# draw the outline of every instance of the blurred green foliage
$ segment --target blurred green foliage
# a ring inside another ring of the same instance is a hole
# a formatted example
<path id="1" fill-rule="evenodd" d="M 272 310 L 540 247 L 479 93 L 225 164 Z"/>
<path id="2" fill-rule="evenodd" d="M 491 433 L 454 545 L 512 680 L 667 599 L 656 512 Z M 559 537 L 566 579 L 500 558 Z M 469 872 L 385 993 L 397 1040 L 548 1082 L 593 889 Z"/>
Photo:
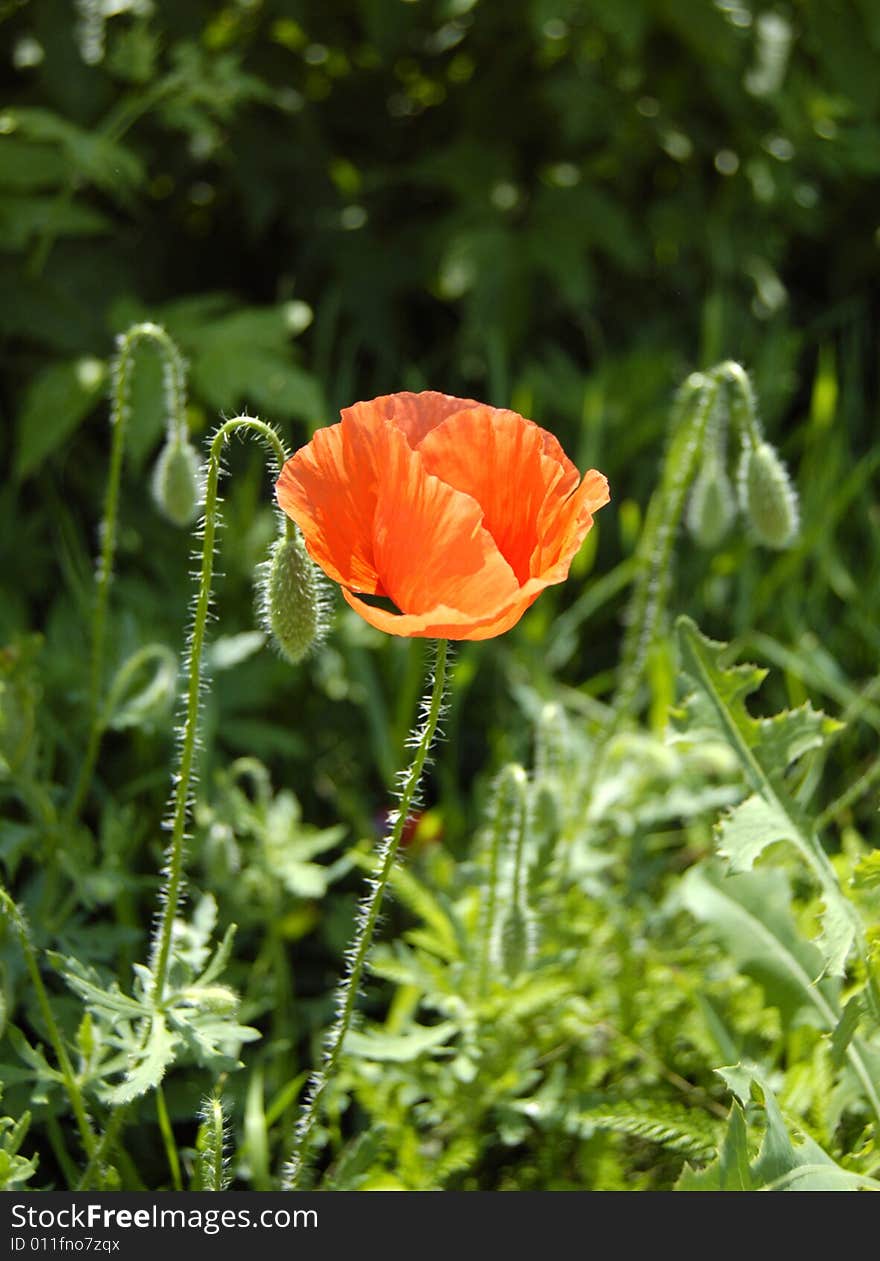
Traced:
<path id="1" fill-rule="evenodd" d="M 247 408 L 278 424 L 293 447 L 353 399 L 428 386 L 512 406 L 556 432 L 576 462 L 606 472 L 614 495 L 563 587 L 548 592 L 509 637 L 457 653 L 449 712 L 413 860 L 417 876 L 389 917 L 366 1029 L 326 1131 L 339 1153 L 330 1185 L 671 1186 L 688 1156 L 711 1186 L 735 1165 L 759 1185 L 799 1168 L 798 1143 L 784 1172 L 742 1155 L 746 1121 L 780 1137 L 773 1092 L 820 1148 L 861 1177 L 873 1168 L 863 1108 L 801 1000 L 760 990 L 737 915 L 712 903 L 712 870 L 681 886 L 678 876 L 709 848 L 708 819 L 739 798 L 729 758 L 699 765 L 660 740 L 676 698 L 676 651 L 671 637 L 652 652 L 640 698 L 647 721 L 615 744 L 598 820 L 567 816 L 573 868 L 534 893 L 548 925 L 528 976 L 476 1004 L 485 1042 L 453 1000 L 473 974 L 463 942 L 476 923 L 484 822 L 493 774 L 511 759 L 531 766 L 533 734 L 548 699 L 560 703 L 582 735 L 600 729 L 620 652 L 621 617 L 675 387 L 692 370 L 732 356 L 753 371 L 770 439 L 781 446 L 801 495 L 802 534 L 787 553 L 758 552 L 738 529 L 708 550 L 680 547 L 670 605 L 775 669 L 766 686 L 768 712 L 812 698 L 850 724 L 806 761 L 802 801 L 821 791 L 844 882 L 862 862 L 876 823 L 872 795 L 833 800 L 875 767 L 880 609 L 876 338 L 880 172 L 880 10 L 872 0 L 503 0 L 175 0 L 0 0 L 7 92 L 0 109 L 0 861 L 40 948 L 79 959 L 79 984 L 130 987 L 156 897 L 172 727 L 173 666 L 185 637 L 190 540 L 156 513 L 148 488 L 164 427 L 160 365 L 144 350 L 135 375 L 108 646 L 108 678 L 123 679 L 84 818 L 65 830 L 62 807 L 83 751 L 94 552 L 109 455 L 106 396 L 114 338 L 139 319 L 161 321 L 188 358 L 191 431 L 202 439 L 218 417 Z M 253 609 L 253 576 L 275 533 L 270 490 L 261 464 L 245 449 L 230 452 L 193 862 L 194 902 L 220 930 L 240 926 L 230 969 L 246 1022 L 264 1035 L 226 1084 L 237 1185 L 273 1186 L 349 932 L 359 875 L 386 808 L 422 677 L 421 644 L 384 638 L 343 610 L 324 650 L 296 672 L 265 650 Z M 2 942 L 4 1109 L 1 1175 L 7 1182 L 76 1183 L 60 1123 L 65 1103 L 38 1046 L 47 1035 L 12 934 Z M 186 1172 L 217 1150 L 208 1095 L 221 1065 L 196 1073 L 196 1053 L 163 1086 Z M 176 1184 L 161 1143 L 136 1128 L 118 1169 L 125 1186 Z M 61 1029 L 96 1091 L 95 1020 L 53 979 Z M 763 889 L 784 921 L 806 925 L 819 910 L 800 878 L 774 869 Z M 725 1083 L 710 1071 L 742 1055 L 776 1075 Z M 344 1144 L 375 1115 L 386 1124 L 364 1147 Z M 411 1026 L 426 1008 L 441 1020 L 427 1037 Z M 739 1099 L 722 1136 L 728 1084 Z"/>

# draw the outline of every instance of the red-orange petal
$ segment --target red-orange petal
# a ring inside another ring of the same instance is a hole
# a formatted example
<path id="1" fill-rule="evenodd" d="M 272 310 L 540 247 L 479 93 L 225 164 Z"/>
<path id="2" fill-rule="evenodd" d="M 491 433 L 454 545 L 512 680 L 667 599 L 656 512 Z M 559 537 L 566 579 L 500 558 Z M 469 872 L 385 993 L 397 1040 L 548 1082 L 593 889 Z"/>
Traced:
<path id="1" fill-rule="evenodd" d="M 518 582 L 482 522 L 482 511 L 476 501 L 427 472 L 418 454 L 410 447 L 402 431 L 388 428 L 377 484 L 377 500 L 373 528 L 373 555 L 385 591 L 403 613 L 422 617 L 441 607 L 455 611 L 463 621 L 479 621 L 516 595 Z"/>
<path id="2" fill-rule="evenodd" d="M 430 431 L 454 413 L 480 406 L 475 400 L 462 399 L 434 391 L 425 391 L 420 393 L 404 392 L 379 397 L 372 400 L 356 403 L 341 411 L 343 424 L 357 429 L 359 433 L 369 435 L 380 423 L 390 423 L 405 434 L 410 445 L 416 447 Z"/>
<path id="3" fill-rule="evenodd" d="M 547 585 L 563 581 L 596 511 L 609 499 L 606 478 L 591 469 L 578 486 L 578 472 L 553 435 L 515 413 L 433 392 L 390 395 L 342 410 L 342 423 L 322 430 L 285 465 L 277 486 L 279 504 L 301 527 L 310 555 L 342 586 L 345 599 L 367 622 L 393 635 L 483 640 L 510 630 Z M 357 593 L 390 596 L 402 611 L 396 614 L 366 603 Z"/>
<path id="4" fill-rule="evenodd" d="M 548 583 L 563 581 L 567 575 L 570 564 L 593 524 L 593 514 L 610 500 L 607 478 L 596 470 L 592 469 L 586 472 L 580 484 L 569 496 L 559 499 L 548 499 L 539 515 L 537 526 L 538 540 L 530 560 L 530 572 L 533 577 L 545 577 Z"/>
<path id="5" fill-rule="evenodd" d="M 417 448 L 427 470 L 476 499 L 483 511 L 485 525 L 522 584 L 534 574 L 530 561 L 539 544 L 538 523 L 547 503 L 562 502 L 577 485 L 578 472 L 551 434 L 514 412 L 481 405 L 452 415 L 429 432 Z"/>
<path id="6" fill-rule="evenodd" d="M 281 509 L 299 525 L 309 554 L 334 581 L 369 594 L 385 595 L 374 563 L 372 547 L 372 528 L 376 498 L 374 461 L 355 460 L 340 423 L 318 430 L 309 444 L 301 448 L 286 462 L 276 485 L 276 494 Z"/>

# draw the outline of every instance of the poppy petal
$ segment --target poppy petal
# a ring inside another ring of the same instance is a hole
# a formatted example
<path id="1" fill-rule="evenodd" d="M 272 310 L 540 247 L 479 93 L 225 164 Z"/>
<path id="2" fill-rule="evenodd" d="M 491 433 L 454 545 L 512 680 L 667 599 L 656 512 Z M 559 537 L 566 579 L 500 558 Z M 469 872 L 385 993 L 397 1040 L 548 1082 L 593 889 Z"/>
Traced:
<path id="1" fill-rule="evenodd" d="M 379 425 L 388 422 L 405 434 L 410 445 L 416 448 L 428 433 L 452 414 L 481 405 L 473 400 L 458 398 L 434 391 L 425 391 L 420 393 L 404 392 L 384 396 L 365 402 L 359 402 L 341 411 L 343 424 L 367 436 Z"/>
<path id="2" fill-rule="evenodd" d="M 384 595 L 372 554 L 372 527 L 376 497 L 373 461 L 355 460 L 341 423 L 318 430 L 311 441 L 286 462 L 276 485 L 276 495 L 281 509 L 299 525 L 309 554 L 334 581 L 369 594 Z"/>
<path id="3" fill-rule="evenodd" d="M 373 527 L 373 556 L 385 592 L 404 613 L 419 616 L 444 606 L 471 620 L 479 620 L 516 596 L 519 583 L 484 525 L 480 504 L 428 472 L 400 430 L 388 428 L 382 462 L 377 468 L 377 501 Z"/>
<path id="4" fill-rule="evenodd" d="M 532 575 L 531 559 L 538 543 L 537 522 L 547 500 L 563 500 L 577 484 L 579 474 L 553 436 L 514 412 L 481 405 L 452 415 L 426 435 L 417 449 L 427 469 L 451 485 L 475 498 L 483 511 L 485 525 L 522 585 Z"/>
<path id="5" fill-rule="evenodd" d="M 538 541 L 530 559 L 530 569 L 532 577 L 543 577 L 548 585 L 565 580 L 571 562 L 593 524 L 593 513 L 609 502 L 610 496 L 607 479 L 596 470 L 592 469 L 585 473 L 580 485 L 567 498 L 547 500 L 539 515 L 537 525 Z"/>

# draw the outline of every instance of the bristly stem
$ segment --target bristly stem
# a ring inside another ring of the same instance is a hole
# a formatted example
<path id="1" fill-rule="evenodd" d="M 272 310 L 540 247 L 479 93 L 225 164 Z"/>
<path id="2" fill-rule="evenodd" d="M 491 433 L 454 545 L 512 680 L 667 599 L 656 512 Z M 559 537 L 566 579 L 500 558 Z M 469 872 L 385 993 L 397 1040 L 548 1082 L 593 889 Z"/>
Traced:
<path id="1" fill-rule="evenodd" d="M 270 449 L 280 471 L 286 458 L 286 451 L 278 435 L 271 426 L 256 418 L 238 416 L 223 423 L 216 432 L 210 446 L 205 493 L 201 562 L 192 628 L 183 671 L 186 677 L 183 722 L 180 734 L 180 753 L 174 780 L 169 827 L 171 832 L 164 869 L 165 881 L 161 896 L 161 911 L 153 941 L 151 965 L 154 1004 L 161 1008 L 168 973 L 174 924 L 182 892 L 187 820 L 197 743 L 202 681 L 202 661 L 212 588 L 222 452 L 226 441 L 236 432 L 254 434 Z"/>
<path id="2" fill-rule="evenodd" d="M 110 418 L 112 437 L 109 472 L 99 536 L 100 550 L 96 573 L 95 601 L 92 617 L 88 703 L 89 731 L 85 753 L 67 812 L 67 821 L 71 822 L 77 817 L 87 794 L 96 763 L 103 731 L 101 704 L 108 604 L 117 544 L 120 487 L 127 431 L 131 411 L 130 394 L 135 352 L 142 341 L 151 342 L 161 356 L 169 428 L 182 425 L 185 402 L 185 368 L 180 352 L 166 331 L 154 323 L 142 323 L 133 326 L 117 340 L 117 352 L 111 372 L 111 407 Z"/>
<path id="3" fill-rule="evenodd" d="M 687 492 L 695 474 L 700 454 L 727 371 L 726 363 L 709 372 L 691 374 L 677 395 L 660 485 L 651 498 L 638 551 L 634 586 L 626 614 L 626 627 L 616 689 L 612 702 L 610 717 L 596 740 L 584 790 L 584 799 L 588 801 L 601 773 L 607 748 L 630 717 L 636 704 L 645 666 L 664 614 L 669 590 L 676 533 L 682 518 Z"/>
<path id="4" fill-rule="evenodd" d="M 4 889 L 0 888 L 0 904 L 13 926 L 20 944 L 29 976 L 63 1082 L 76 1122 L 83 1148 L 90 1161 L 95 1157 L 97 1141 L 88 1116 L 82 1093 L 60 1031 L 57 1024 L 41 974 L 27 924 L 17 905 Z"/>
<path id="5" fill-rule="evenodd" d="M 383 841 L 378 857 L 378 869 L 361 904 L 354 938 L 346 954 L 345 970 L 336 995 L 337 1018 L 329 1033 L 321 1066 L 312 1076 L 297 1129 L 294 1152 L 285 1174 L 284 1189 L 296 1189 L 308 1168 L 324 1092 L 338 1069 L 347 1035 L 351 1026 L 362 975 L 372 942 L 373 935 L 407 820 L 436 731 L 442 708 L 447 676 L 448 641 L 439 639 L 436 646 L 436 658 L 432 687 L 422 703 L 423 723 L 414 731 L 412 743 L 415 751 L 410 767 L 403 773 L 399 803 L 390 832 Z"/>

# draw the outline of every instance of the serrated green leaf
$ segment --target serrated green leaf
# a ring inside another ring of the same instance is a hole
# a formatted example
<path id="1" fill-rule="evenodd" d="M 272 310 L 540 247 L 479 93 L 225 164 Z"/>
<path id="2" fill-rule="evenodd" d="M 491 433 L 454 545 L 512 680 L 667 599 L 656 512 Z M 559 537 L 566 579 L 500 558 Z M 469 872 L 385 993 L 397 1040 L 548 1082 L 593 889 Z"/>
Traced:
<path id="1" fill-rule="evenodd" d="M 856 936 L 856 930 L 851 911 L 842 898 L 824 896 L 821 917 L 821 932 L 816 942 L 824 957 L 827 971 L 832 976 L 842 976 L 845 970 L 845 966 Z"/>
<path id="2" fill-rule="evenodd" d="M 880 886 L 880 849 L 876 849 L 864 857 L 858 862 L 853 872 L 853 884 L 859 888 L 875 888 Z"/>
<path id="3" fill-rule="evenodd" d="M 766 1080 L 757 1070 L 740 1065 L 733 1070 L 719 1070 L 726 1079 L 735 1073 L 739 1094 L 744 1094 L 747 1086 L 754 1081 L 763 1096 L 764 1132 L 757 1158 L 750 1160 L 746 1119 L 740 1103 L 734 1102 L 730 1114 L 727 1133 L 717 1161 L 702 1171 L 684 1170 L 676 1186 L 676 1190 L 799 1190 L 803 1191 L 848 1190 L 880 1190 L 880 1182 L 845 1169 L 839 1165 L 808 1135 L 795 1142 L 792 1138 L 775 1097 Z"/>
<path id="4" fill-rule="evenodd" d="M 727 665 L 728 647 L 704 637 L 691 619 L 683 617 L 676 622 L 683 669 L 696 687 L 684 705 L 684 721 L 694 736 L 708 729 L 721 734 L 737 755 L 752 795 L 721 824 L 722 853 L 734 871 L 748 871 L 766 846 L 781 839 L 790 842 L 807 863 L 821 887 L 824 906 L 821 935 L 818 940 L 827 972 L 842 976 L 851 947 L 863 932 L 855 908 L 843 894 L 835 873 L 816 834 L 787 790 L 785 779 L 790 764 L 820 743 L 840 725 L 806 705 L 768 719 L 754 719 L 745 708 L 745 698 L 759 686 L 765 673 L 756 667 Z"/>
<path id="5" fill-rule="evenodd" d="M 831 1033 L 840 1019 L 839 983 L 829 977 L 822 979 L 824 959 L 818 947 L 802 937 L 790 909 L 790 891 L 784 871 L 771 868 L 724 878 L 709 865 L 702 864 L 691 869 L 682 881 L 681 895 L 684 906 L 720 940 L 738 968 L 752 976 L 761 984 L 769 1001 L 778 1007 L 789 1024 L 796 1014 L 811 1010 L 822 1028 Z M 854 1039 L 845 1053 L 874 1115 L 880 1117 L 880 1093 L 866 1048 Z"/>
<path id="6" fill-rule="evenodd" d="M 744 1113 L 736 1101 L 731 1108 L 727 1130 L 716 1161 L 704 1169 L 696 1170 L 686 1164 L 674 1189 L 681 1191 L 749 1191 L 754 1189 L 750 1170 L 747 1131 Z"/>
<path id="7" fill-rule="evenodd" d="M 156 1012 L 151 1019 L 149 1033 L 143 1047 L 128 1070 L 122 1083 L 107 1090 L 104 1097 L 111 1106 L 118 1106 L 132 1101 L 159 1085 L 175 1056 L 175 1052 L 180 1040 L 177 1034 L 169 1030 L 162 1013 Z"/>
<path id="8" fill-rule="evenodd" d="M 719 855 L 726 859 L 733 874 L 752 870 L 755 861 L 767 846 L 782 840 L 793 840 L 790 821 L 784 811 L 780 810 L 774 800 L 769 802 L 757 794 L 753 794 L 722 817 L 717 829 Z"/>
<path id="9" fill-rule="evenodd" d="M 754 665 L 727 665 L 730 648 L 703 635 L 691 619 L 682 616 L 677 623 L 682 668 L 697 688 L 684 702 L 684 709 L 697 729 L 711 728 L 728 742 L 737 754 L 751 789 L 769 799 L 769 786 L 784 797 L 780 784 L 790 765 L 811 749 L 818 747 L 841 725 L 807 704 L 766 719 L 756 719 L 746 710 L 745 699 L 761 686 L 768 672 Z"/>

